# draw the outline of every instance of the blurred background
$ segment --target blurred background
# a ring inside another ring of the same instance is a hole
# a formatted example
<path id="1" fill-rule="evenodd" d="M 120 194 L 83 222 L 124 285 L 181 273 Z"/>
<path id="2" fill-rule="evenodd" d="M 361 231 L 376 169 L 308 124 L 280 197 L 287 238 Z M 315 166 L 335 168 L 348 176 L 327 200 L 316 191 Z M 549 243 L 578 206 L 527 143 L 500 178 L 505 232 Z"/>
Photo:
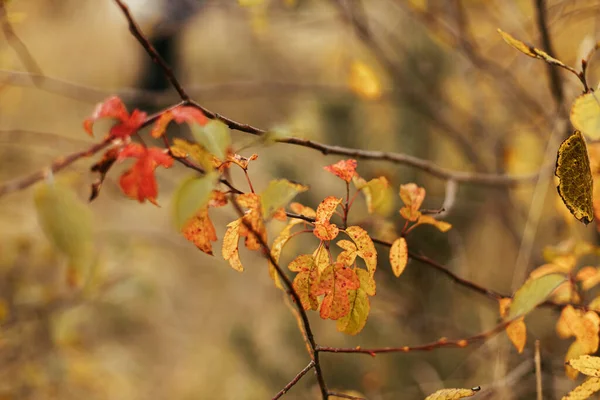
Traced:
<path id="1" fill-rule="evenodd" d="M 505 174 L 529 174 L 555 161 L 557 147 L 569 127 L 559 102 L 568 107 L 582 89 L 575 77 L 557 70 L 563 89 L 553 95 L 546 65 L 510 49 L 496 32 L 497 28 L 542 48 L 536 3 L 545 3 L 547 23 L 557 58 L 573 66 L 600 37 L 600 5 L 594 0 L 387 0 L 127 0 L 133 14 L 194 99 L 215 112 L 259 127 L 287 129 L 295 135 L 335 145 L 407 153 L 450 169 Z M 169 198 L 188 171 L 181 167 L 158 171 L 161 207 L 129 201 L 118 189 L 118 175 L 128 164 L 110 172 L 100 197 L 91 203 L 97 264 L 92 291 L 75 297 L 65 283 L 66 260 L 53 250 L 36 220 L 32 188 L 0 197 L 0 399 L 269 399 L 310 361 L 294 317 L 268 275 L 265 259 L 241 249 L 245 272 L 237 273 L 220 256 L 220 240 L 214 258 L 203 254 L 174 229 Z M 12 41 L 0 34 L 0 183 L 43 168 L 59 157 L 83 149 L 100 140 L 86 135 L 81 124 L 98 102 L 116 93 L 129 105 L 152 112 L 176 103 L 178 98 L 132 36 L 116 4 L 108 0 L 13 0 L 7 4 L 9 20 L 41 71 L 24 64 Z M 447 266 L 455 274 L 508 295 L 518 288 L 532 269 L 543 264 L 542 248 L 576 240 L 597 241 L 595 226 L 584 227 L 568 215 L 557 195 L 552 175 L 516 187 L 460 185 L 454 204 L 445 217 L 454 227 L 446 235 L 429 226 L 419 227 L 409 238 L 409 247 Z M 576 385 L 564 375 L 564 355 L 570 342 L 555 336 L 556 311 L 545 309 L 528 316 L 528 346 L 519 356 L 504 333 L 464 349 L 439 349 L 432 352 L 370 356 L 323 354 L 323 370 L 331 389 L 356 390 L 370 399 L 419 399 L 443 387 L 484 387 L 478 398 L 535 399 L 533 341 L 541 340 L 544 399 L 558 399 Z M 426 343 L 442 337 L 463 338 L 491 328 L 499 322 L 498 303 L 457 285 L 442 274 L 412 260 L 398 280 L 390 271 L 386 248 L 379 248 L 378 288 L 365 329 L 354 338 L 337 332 L 334 323 L 309 313 L 319 344 L 334 346 L 396 346 Z M 281 144 L 266 147 L 250 135 L 234 132 L 234 145 L 243 155 L 260 154 L 249 169 L 254 185 L 260 192 L 272 178 L 286 178 L 311 186 L 298 200 L 314 209 L 325 196 L 345 194 L 342 181 L 321 169 L 339 159 L 304 148 Z M 435 210 L 444 203 L 446 182 L 409 167 L 359 160 L 358 173 L 367 179 L 386 175 L 397 194 L 399 184 L 415 182 L 428 190 L 424 206 Z M 369 216 L 361 199 L 349 218 L 383 238 L 393 238 L 404 224 L 397 212 L 401 205 L 398 197 L 389 215 Z M 87 198 L 94 176 L 88 170 L 99 156 L 77 162 L 55 178 Z M 292 399 L 319 398 L 311 372 L 284 397 Z M 283 251 L 282 264 L 315 247 L 316 239 L 292 240 Z M 210 212 L 221 240 L 226 224 L 237 217 L 233 209 L 227 207 Z M 598 81 L 600 59 L 592 59 L 587 79 L 594 88 Z M 271 241 L 284 225 L 274 221 L 269 228 Z M 43 73 L 46 78 L 32 79 L 29 73 Z M 244 175 L 233 175 L 241 188 Z"/>

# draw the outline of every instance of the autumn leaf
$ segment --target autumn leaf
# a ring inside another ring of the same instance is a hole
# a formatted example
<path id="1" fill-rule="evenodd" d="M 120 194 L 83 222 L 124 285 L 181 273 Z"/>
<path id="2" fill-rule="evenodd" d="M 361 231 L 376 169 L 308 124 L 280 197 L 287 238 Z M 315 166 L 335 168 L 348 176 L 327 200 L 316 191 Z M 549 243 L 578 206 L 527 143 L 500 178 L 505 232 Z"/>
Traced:
<path id="1" fill-rule="evenodd" d="M 392 244 L 389 255 L 390 261 L 394 275 L 398 277 L 402 274 L 408 262 L 408 251 L 406 239 L 404 237 L 400 237 L 395 240 Z"/>
<path id="2" fill-rule="evenodd" d="M 400 185 L 399 195 L 405 206 L 399 211 L 403 218 L 409 221 L 417 221 L 421 215 L 420 209 L 426 193 L 424 188 L 420 187 L 413 183 Z"/>
<path id="3" fill-rule="evenodd" d="M 319 273 L 321 273 L 330 266 L 332 261 L 330 255 L 329 250 L 323 245 L 319 245 L 313 254 L 314 261 L 318 268 Z"/>
<path id="4" fill-rule="evenodd" d="M 324 167 L 325 170 L 337 176 L 346 182 L 350 182 L 356 173 L 355 171 L 357 166 L 357 161 L 353 159 L 347 160 L 341 160 L 334 164 Z"/>
<path id="5" fill-rule="evenodd" d="M 526 326 L 524 320 L 524 316 L 516 320 L 510 324 L 506 327 L 506 331 L 507 335 L 517 350 L 520 355 L 523 351 L 526 343 Z M 512 301 L 512 298 L 504 298 L 499 300 L 499 309 L 501 317 L 505 317 Z"/>
<path id="6" fill-rule="evenodd" d="M 574 359 L 586 354 L 582 347 L 581 343 L 578 341 L 574 341 L 569 347 L 565 356 L 565 372 L 568 378 L 573 380 L 576 379 L 579 373 L 576 369 L 572 368 L 568 363 L 569 360 Z"/>
<path id="7" fill-rule="evenodd" d="M 593 178 L 590 165 L 590 161 L 585 140 L 580 131 L 575 131 L 572 135 L 565 140 L 560 146 L 558 152 L 555 171 L 555 175 L 559 178 L 558 193 L 566 206 L 575 218 L 587 225 L 594 219 L 593 192 Z"/>
<path id="8" fill-rule="evenodd" d="M 531 311 L 541 303 L 546 300 L 549 295 L 561 284 L 567 279 L 563 274 L 550 274 L 534 279 L 530 279 L 520 288 L 515 293 L 508 313 L 505 320 L 510 320 L 520 316 L 524 316 Z"/>
<path id="9" fill-rule="evenodd" d="M 306 310 L 317 310 L 319 304 L 316 293 L 318 292 L 319 278 L 318 268 L 314 262 L 313 256 L 309 255 L 300 255 L 293 260 L 288 266 L 289 270 L 298 273 L 294 279 L 293 286 L 300 298 L 302 306 Z"/>
<path id="10" fill-rule="evenodd" d="M 148 148 L 136 143 L 130 143 L 121 150 L 118 157 L 118 161 L 128 158 L 136 158 L 137 160 L 131 169 L 125 172 L 120 179 L 120 186 L 122 190 L 127 196 L 140 202 L 147 200 L 156 205 L 156 198 L 158 194 L 158 189 L 154 174 L 155 170 L 159 165 L 169 169 L 173 164 L 173 160 L 163 149 L 157 148 Z"/>
<path id="11" fill-rule="evenodd" d="M 561 338 L 567 338 L 572 336 L 576 336 L 576 341 L 580 343 L 580 347 L 582 354 L 590 354 L 597 351 L 599 344 L 600 322 L 600 317 L 593 311 L 589 311 L 585 313 L 583 311 L 574 309 L 571 305 L 567 305 L 563 309 L 560 317 L 557 323 L 557 332 Z"/>
<path id="12" fill-rule="evenodd" d="M 425 400 L 456 400 L 464 398 L 473 396 L 482 389 L 480 387 L 476 387 L 471 389 L 457 389 L 459 388 L 443 389 L 439 390 L 432 394 L 426 397 Z"/>
<path id="13" fill-rule="evenodd" d="M 348 290 L 360 288 L 360 282 L 354 270 L 340 263 L 336 262 L 324 270 L 321 275 L 319 283 L 312 292 L 313 296 L 325 295 L 321 305 L 320 316 L 324 319 L 329 319 L 336 320 L 346 315 L 350 312 L 350 305 L 348 295 Z"/>
<path id="14" fill-rule="evenodd" d="M 208 214 L 209 207 L 219 207 L 225 205 L 227 202 L 226 198 L 223 192 L 217 191 L 212 191 L 208 204 L 197 210 L 193 216 L 185 222 L 181 230 L 185 238 L 193 243 L 202 251 L 210 255 L 213 255 L 212 248 L 212 242 L 216 241 L 217 239 L 215 228 Z"/>
<path id="15" fill-rule="evenodd" d="M 433 217 L 429 215 L 425 215 L 421 214 L 422 215 L 419 215 L 418 219 L 414 226 L 425 224 L 433 225 L 434 226 L 439 230 L 442 232 L 446 232 L 451 229 L 452 225 L 451 224 L 444 221 L 438 220 Z"/>
<path id="16" fill-rule="evenodd" d="M 565 64 L 559 60 L 550 56 L 550 55 L 543 51 L 527 44 L 515 38 L 509 34 L 499 29 L 498 30 L 504 41 L 512 47 L 518 50 L 524 54 L 530 57 L 539 59 L 543 60 L 552 65 L 558 66 L 566 68 Z"/>
<path id="17" fill-rule="evenodd" d="M 261 241 L 256 236 L 254 232 L 259 234 L 263 242 L 267 242 L 267 233 L 262 213 L 261 199 L 259 195 L 252 193 L 238 195 L 236 200 L 240 205 L 248 210 L 243 217 L 244 224 L 243 222 L 239 227 L 240 235 L 245 237 L 245 246 L 250 250 L 259 250 L 261 247 Z"/>
<path id="18" fill-rule="evenodd" d="M 355 261 L 357 254 L 357 249 L 356 245 L 352 242 L 347 240 L 339 240 L 335 244 L 344 250 L 337 256 L 337 261 L 347 266 L 351 266 Z"/>
<path id="19" fill-rule="evenodd" d="M 184 180 L 173 196 L 174 212 L 174 218 L 178 229 L 182 229 L 187 223 L 196 213 L 200 209 L 207 205 L 211 196 L 219 175 L 214 171 L 199 177 L 194 176 L 186 180 Z"/>
<path id="20" fill-rule="evenodd" d="M 561 399 L 564 400 L 582 400 L 589 399 L 592 395 L 600 390 L 600 378 L 594 378 L 596 377 L 588 379 L 574 389 L 568 394 Z"/>
<path id="21" fill-rule="evenodd" d="M 180 158 L 190 158 L 207 172 L 216 169 L 222 164 L 217 158 L 197 143 L 191 143 L 185 140 L 179 138 L 175 138 L 170 149 L 173 157 Z"/>
<path id="22" fill-rule="evenodd" d="M 365 200 L 367 205 L 367 209 L 370 214 L 375 213 L 382 215 L 388 215 L 392 210 L 394 205 L 393 198 L 393 192 L 386 177 L 383 176 L 366 181 L 362 178 L 356 176 L 352 179 L 357 189 L 361 191 L 365 197 Z"/>
<path id="23" fill-rule="evenodd" d="M 289 240 L 291 236 L 291 231 L 294 226 L 303 222 L 302 220 L 296 219 L 292 219 L 282 230 L 279 234 L 275 239 L 271 247 L 271 255 L 274 261 L 278 263 L 284 246 Z M 268 262 L 269 270 L 269 275 L 273 280 L 277 288 L 283 289 L 279 276 L 274 266 L 269 258 Z"/>
<path id="24" fill-rule="evenodd" d="M 370 303 L 369 296 L 375 295 L 376 290 L 374 281 L 367 271 L 360 269 L 354 269 L 357 275 L 361 286 L 355 290 L 349 290 L 348 295 L 350 306 L 350 310 L 348 314 L 338 319 L 336 323 L 337 330 L 351 335 L 356 335 L 363 329 L 367 321 L 370 311 Z"/>
<path id="25" fill-rule="evenodd" d="M 596 377 L 600 377 L 600 357 L 591 356 L 587 355 L 583 355 L 577 358 L 572 359 L 567 362 L 568 365 L 587 376 Z"/>
<path id="26" fill-rule="evenodd" d="M 586 291 L 589 290 L 600 283 L 600 268 L 588 266 L 581 268 L 578 272 L 576 276 L 576 280 L 581 282 L 581 288 Z"/>
<path id="27" fill-rule="evenodd" d="M 238 248 L 240 236 L 240 227 L 242 224 L 242 218 L 240 218 L 228 224 L 226 232 L 223 237 L 222 252 L 223 258 L 229 262 L 232 268 L 240 272 L 244 270 L 243 266 L 241 263 L 239 256 Z"/>
<path id="28" fill-rule="evenodd" d="M 336 225 L 329 222 L 337 207 L 341 203 L 342 199 L 331 196 L 324 199 L 319 205 L 316 211 L 316 216 L 315 227 L 313 231 L 316 237 L 322 240 L 333 240 L 338 235 L 339 231 L 338 227 Z"/>
<path id="29" fill-rule="evenodd" d="M 369 235 L 365 230 L 358 226 L 350 226 L 345 231 L 346 234 L 351 237 L 351 238 L 357 246 L 357 255 L 364 260 L 367 268 L 371 276 L 373 276 L 377 267 L 377 252 L 373 243 Z"/>
<path id="30" fill-rule="evenodd" d="M 174 120 L 176 123 L 181 124 L 183 123 L 205 125 L 209 120 L 199 109 L 189 106 L 179 106 L 163 113 L 156 122 L 151 132 L 151 136 L 158 138 L 164 134 L 169 123 Z"/>
<path id="31" fill-rule="evenodd" d="M 316 211 L 313 209 L 296 202 L 294 202 L 290 204 L 290 208 L 294 213 L 305 216 L 309 218 L 316 218 Z"/>
<path id="32" fill-rule="evenodd" d="M 115 119 L 119 122 L 111 128 L 109 132 L 109 137 L 114 138 L 124 138 L 129 136 L 138 131 L 146 120 L 147 114 L 138 110 L 134 110 L 131 116 L 127 110 L 121 99 L 115 96 L 109 98 L 102 103 L 97 105 L 91 117 L 84 119 L 84 128 L 88 134 L 93 135 L 93 125 L 98 119 L 109 118 Z"/>
<path id="33" fill-rule="evenodd" d="M 268 220 L 281 208 L 284 207 L 298 194 L 308 190 L 308 187 L 300 184 L 289 181 L 285 179 L 278 179 L 270 181 L 268 186 L 260 195 L 263 217 Z"/>
<path id="34" fill-rule="evenodd" d="M 573 127 L 581 132 L 592 140 L 596 140 L 600 139 L 600 100 L 597 94 L 593 92 L 583 94 L 576 98 L 571 108 L 570 117 Z"/>

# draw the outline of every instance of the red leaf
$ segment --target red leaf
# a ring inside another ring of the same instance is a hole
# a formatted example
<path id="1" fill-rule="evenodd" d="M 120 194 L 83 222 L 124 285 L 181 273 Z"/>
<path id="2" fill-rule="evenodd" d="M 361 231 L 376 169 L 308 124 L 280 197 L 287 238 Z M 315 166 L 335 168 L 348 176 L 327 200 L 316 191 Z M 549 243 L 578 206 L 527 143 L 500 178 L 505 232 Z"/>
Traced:
<path id="1" fill-rule="evenodd" d="M 130 115 L 120 98 L 115 96 L 109 98 L 104 102 L 97 105 L 92 116 L 84 120 L 84 129 L 91 135 L 93 135 L 93 125 L 96 120 L 103 118 L 112 118 L 116 119 L 120 122 L 110 129 L 109 137 L 116 138 L 123 138 L 131 135 L 139 130 L 142 125 L 145 121 L 147 117 L 146 113 L 135 109 L 131 115 Z"/>
<path id="2" fill-rule="evenodd" d="M 119 154 L 118 159 L 120 161 L 126 158 L 138 158 L 133 167 L 123 174 L 120 179 L 120 185 L 123 192 L 130 198 L 136 199 L 140 202 L 144 202 L 146 199 L 156 205 L 156 199 L 158 192 L 157 185 L 154 174 L 154 170 L 159 166 L 167 168 L 171 167 L 173 163 L 173 159 L 160 148 L 146 148 L 139 144 L 135 143 L 131 143 L 124 148 Z"/>
<path id="3" fill-rule="evenodd" d="M 347 160 L 341 160 L 334 164 L 324 167 L 325 170 L 332 173 L 347 182 L 350 182 L 355 174 L 355 172 L 357 165 L 357 161 L 353 159 Z"/>
<path id="4" fill-rule="evenodd" d="M 336 320 L 347 315 L 350 311 L 350 305 L 348 295 L 349 290 L 357 289 L 361 286 L 359 280 L 354 270 L 343 265 L 342 263 L 336 262 L 323 271 L 321 275 L 321 279 L 319 284 L 312 293 L 316 296 L 324 294 L 325 296 L 321 305 L 320 315 L 324 319 L 328 319 Z"/>

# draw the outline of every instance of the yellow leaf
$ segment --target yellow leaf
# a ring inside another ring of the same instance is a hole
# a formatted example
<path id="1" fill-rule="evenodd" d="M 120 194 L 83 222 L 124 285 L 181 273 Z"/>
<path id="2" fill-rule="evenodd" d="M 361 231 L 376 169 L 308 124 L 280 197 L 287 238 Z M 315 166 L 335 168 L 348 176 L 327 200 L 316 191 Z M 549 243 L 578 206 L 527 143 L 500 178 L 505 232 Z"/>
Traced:
<path id="1" fill-rule="evenodd" d="M 363 259 L 371 276 L 373 276 L 377 267 L 377 252 L 373 243 L 369 235 L 365 230 L 358 226 L 350 226 L 345 231 L 357 245 L 357 255 Z"/>
<path id="2" fill-rule="evenodd" d="M 408 260 L 408 252 L 407 243 L 404 237 L 400 237 L 394 241 L 390 249 L 389 257 L 392 269 L 395 276 L 398 277 L 402 274 L 407 264 Z"/>
<path id="3" fill-rule="evenodd" d="M 479 387 L 475 387 L 471 389 L 455 389 L 457 388 L 449 389 L 445 389 L 439 390 L 432 394 L 426 397 L 425 400 L 456 400 L 464 398 L 473 396 L 482 389 Z"/>
<path id="4" fill-rule="evenodd" d="M 368 297 L 375 294 L 375 284 L 368 272 L 362 269 L 354 269 L 357 275 L 361 286 L 357 290 L 348 290 L 348 296 L 350 304 L 350 312 L 343 317 L 337 320 L 336 325 L 338 331 L 351 335 L 356 335 L 364 328 L 370 311 L 370 301 Z"/>
<path id="5" fill-rule="evenodd" d="M 185 238 L 193 243 L 202 251 L 207 254 L 212 255 L 212 242 L 217 240 L 216 230 L 212 222 L 209 217 L 208 210 L 208 206 L 206 206 L 197 211 L 197 213 L 192 218 L 188 220 L 181 230 Z"/>
<path id="6" fill-rule="evenodd" d="M 352 242 L 347 240 L 339 240 L 336 244 L 341 248 L 345 250 L 339 254 L 337 258 L 337 261 L 342 263 L 347 266 L 351 266 L 355 261 L 357 254 L 357 249 L 356 245 Z"/>
<path id="7" fill-rule="evenodd" d="M 425 215 L 421 214 L 418 218 L 417 223 L 414 225 L 429 224 L 435 226 L 436 228 L 442 232 L 446 232 L 451 229 L 452 225 L 450 223 L 443 221 L 438 220 L 429 215 Z"/>
<path id="8" fill-rule="evenodd" d="M 220 165 L 220 161 L 213 155 L 204 148 L 198 144 L 189 142 L 183 139 L 175 138 L 171 147 L 171 151 L 175 157 L 182 158 L 189 157 L 205 170 L 210 171 L 216 168 Z"/>
<path id="9" fill-rule="evenodd" d="M 560 180 L 558 187 L 557 185 L 558 192 L 564 203 L 575 218 L 587 225 L 594 219 L 593 198 L 593 181 L 587 149 L 586 142 L 580 131 L 576 131 L 560 145 L 556 165 L 555 174 Z"/>
<path id="10" fill-rule="evenodd" d="M 568 365 L 585 375 L 595 377 L 600 377 L 600 357 L 596 357 L 587 355 L 582 355 L 580 357 L 568 360 Z"/>
<path id="11" fill-rule="evenodd" d="M 589 398 L 596 392 L 600 391 L 600 378 L 589 378 L 580 385 L 573 390 L 567 395 L 561 398 L 563 400 L 584 400 Z"/>
<path id="12" fill-rule="evenodd" d="M 567 351 L 565 358 L 565 363 L 567 363 L 569 360 L 577 358 L 586 354 L 582 349 L 580 342 L 576 341 L 572 343 Z M 565 371 L 567 376 L 574 381 L 579 373 L 576 369 L 572 368 L 569 364 L 565 364 Z"/>
<path id="13" fill-rule="evenodd" d="M 576 276 L 576 280 L 581 281 L 581 286 L 583 290 L 588 290 L 592 288 L 600 283 L 600 268 L 588 266 L 579 270 Z"/>
<path id="14" fill-rule="evenodd" d="M 223 258 L 229 262 L 232 268 L 240 272 L 244 269 L 239 258 L 238 247 L 240 235 L 240 226 L 242 223 L 242 217 L 232 222 L 227 225 L 228 228 L 223 238 L 223 243 L 222 248 Z"/>
<path id="15" fill-rule="evenodd" d="M 317 297 L 315 294 L 319 280 L 319 272 L 312 256 L 310 255 L 300 255 L 293 260 L 288 266 L 289 270 L 294 272 L 298 272 L 293 282 L 293 286 L 300 298 L 302 305 L 305 310 L 317 310 L 319 305 Z"/>
<path id="16" fill-rule="evenodd" d="M 588 308 L 595 311 L 600 311 L 600 296 L 599 296 L 595 298 L 589 303 Z"/>
<path id="17" fill-rule="evenodd" d="M 528 45 L 521 41 L 516 39 L 509 34 L 499 29 L 498 31 L 506 43 L 507 43 L 514 48 L 531 57 L 543 60 L 552 65 L 560 66 L 566 68 L 566 65 L 559 60 L 552 57 L 545 52 L 532 46 Z"/>
<path id="18" fill-rule="evenodd" d="M 594 91 L 589 93 L 583 94 L 576 98 L 572 106 L 570 114 L 570 118 L 574 128 L 580 131 L 589 138 L 593 140 L 597 140 L 600 139 L 600 99 Z"/>
<path id="19" fill-rule="evenodd" d="M 265 219 L 270 219 L 278 208 L 285 207 L 297 194 L 308 190 L 308 187 L 300 184 L 294 183 L 284 179 L 279 179 L 270 181 L 266 189 L 262 192 L 260 196 L 262 207 L 262 212 Z"/>
<path id="20" fill-rule="evenodd" d="M 352 91 L 361 97 L 368 100 L 374 100 L 381 97 L 382 91 L 380 80 L 372 69 L 366 64 L 360 61 L 354 61 L 350 67 L 350 72 L 348 82 Z"/>
<path id="21" fill-rule="evenodd" d="M 330 254 L 325 246 L 322 245 L 317 248 L 313 254 L 315 264 L 317 265 L 319 273 L 323 272 L 333 262 L 330 258 Z"/>
<path id="22" fill-rule="evenodd" d="M 375 178 L 367 182 L 362 178 L 355 176 L 353 180 L 357 188 L 362 191 L 366 201 L 368 211 L 370 214 L 375 213 L 382 215 L 387 215 L 391 212 L 394 205 L 393 198 L 393 192 L 386 177 Z"/>
<path id="23" fill-rule="evenodd" d="M 307 207 L 299 203 L 295 202 L 294 202 L 290 204 L 290 209 L 295 213 L 301 215 L 303 215 L 310 218 L 316 218 L 316 214 L 315 210 L 309 207 Z"/>
<path id="24" fill-rule="evenodd" d="M 279 262 L 280 257 L 284 246 L 289 240 L 291 235 L 291 231 L 294 226 L 303 222 L 302 220 L 296 219 L 292 219 L 282 230 L 274 241 L 271 247 L 271 254 L 275 262 Z M 277 288 L 283 289 L 279 276 L 273 265 L 269 259 L 269 275 L 273 280 Z"/>
<path id="25" fill-rule="evenodd" d="M 557 332 L 561 338 L 567 338 L 571 336 L 575 336 L 581 347 L 582 354 L 589 354 L 597 351 L 599 344 L 600 319 L 595 312 L 589 311 L 584 314 L 582 310 L 575 310 L 570 304 L 562 309 L 561 316 L 557 324 Z"/>
<path id="26" fill-rule="evenodd" d="M 403 218 L 410 221 L 417 221 L 421 214 L 419 210 L 426 194 L 425 189 L 416 185 L 415 183 L 408 183 L 400 186 L 399 196 L 405 205 L 400 211 Z"/>
<path id="27" fill-rule="evenodd" d="M 337 207 L 341 204 L 342 200 L 341 198 L 337 198 L 333 196 L 329 196 L 322 201 L 319 205 L 316 212 L 316 222 L 321 223 L 328 222 L 333 215 Z"/>

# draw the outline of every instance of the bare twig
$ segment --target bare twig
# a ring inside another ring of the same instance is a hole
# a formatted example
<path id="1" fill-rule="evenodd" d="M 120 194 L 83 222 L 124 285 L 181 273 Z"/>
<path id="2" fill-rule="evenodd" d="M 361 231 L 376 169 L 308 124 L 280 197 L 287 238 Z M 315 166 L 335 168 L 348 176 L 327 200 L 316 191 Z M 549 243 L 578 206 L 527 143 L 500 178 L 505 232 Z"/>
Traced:
<path id="1" fill-rule="evenodd" d="M 536 385 L 536 390 L 537 400 L 543 400 L 542 381 L 541 361 L 540 350 L 540 343 L 539 339 L 536 339 L 535 344 L 535 350 L 534 361 L 535 365 Z"/>
<path id="2" fill-rule="evenodd" d="M 165 76 L 177 92 L 183 101 L 188 101 L 190 98 L 175 76 L 171 68 L 153 46 L 143 33 L 131 14 L 127 5 L 120 0 L 114 0 L 117 5 L 119 6 L 127 20 L 129 25 L 129 29 L 131 33 L 142 46 L 151 58 L 153 62 L 157 64 L 162 70 Z"/>
<path id="3" fill-rule="evenodd" d="M 355 158 L 371 160 L 380 160 L 413 167 L 421 170 L 435 177 L 446 180 L 452 180 L 458 183 L 462 183 L 475 184 L 485 186 L 516 186 L 521 184 L 532 183 L 537 180 L 538 173 L 523 175 L 505 175 L 470 172 L 462 172 L 450 170 L 439 166 L 429 161 L 405 154 L 389 152 L 356 149 L 324 144 L 310 140 L 292 137 L 288 138 L 279 139 L 278 142 L 291 144 L 311 148 L 317 150 L 326 155 L 332 154 L 348 156 Z"/>
<path id="4" fill-rule="evenodd" d="M 413 346 L 387 347 L 375 348 L 363 348 L 359 346 L 350 348 L 338 347 L 318 347 L 319 352 L 346 353 L 352 353 L 365 354 L 373 356 L 382 353 L 393 353 L 421 351 L 429 351 L 434 349 L 448 347 L 459 348 L 463 348 L 474 343 L 483 341 L 503 331 L 513 320 L 506 321 L 496 326 L 490 330 L 468 337 L 461 339 L 456 339 L 452 340 L 445 338 L 440 338 L 439 340 L 425 344 Z"/>
<path id="5" fill-rule="evenodd" d="M 276 400 L 280 398 L 290 390 L 307 372 L 315 366 L 314 360 L 311 360 L 308 365 L 297 374 L 287 385 L 272 398 L 272 400 Z"/>

